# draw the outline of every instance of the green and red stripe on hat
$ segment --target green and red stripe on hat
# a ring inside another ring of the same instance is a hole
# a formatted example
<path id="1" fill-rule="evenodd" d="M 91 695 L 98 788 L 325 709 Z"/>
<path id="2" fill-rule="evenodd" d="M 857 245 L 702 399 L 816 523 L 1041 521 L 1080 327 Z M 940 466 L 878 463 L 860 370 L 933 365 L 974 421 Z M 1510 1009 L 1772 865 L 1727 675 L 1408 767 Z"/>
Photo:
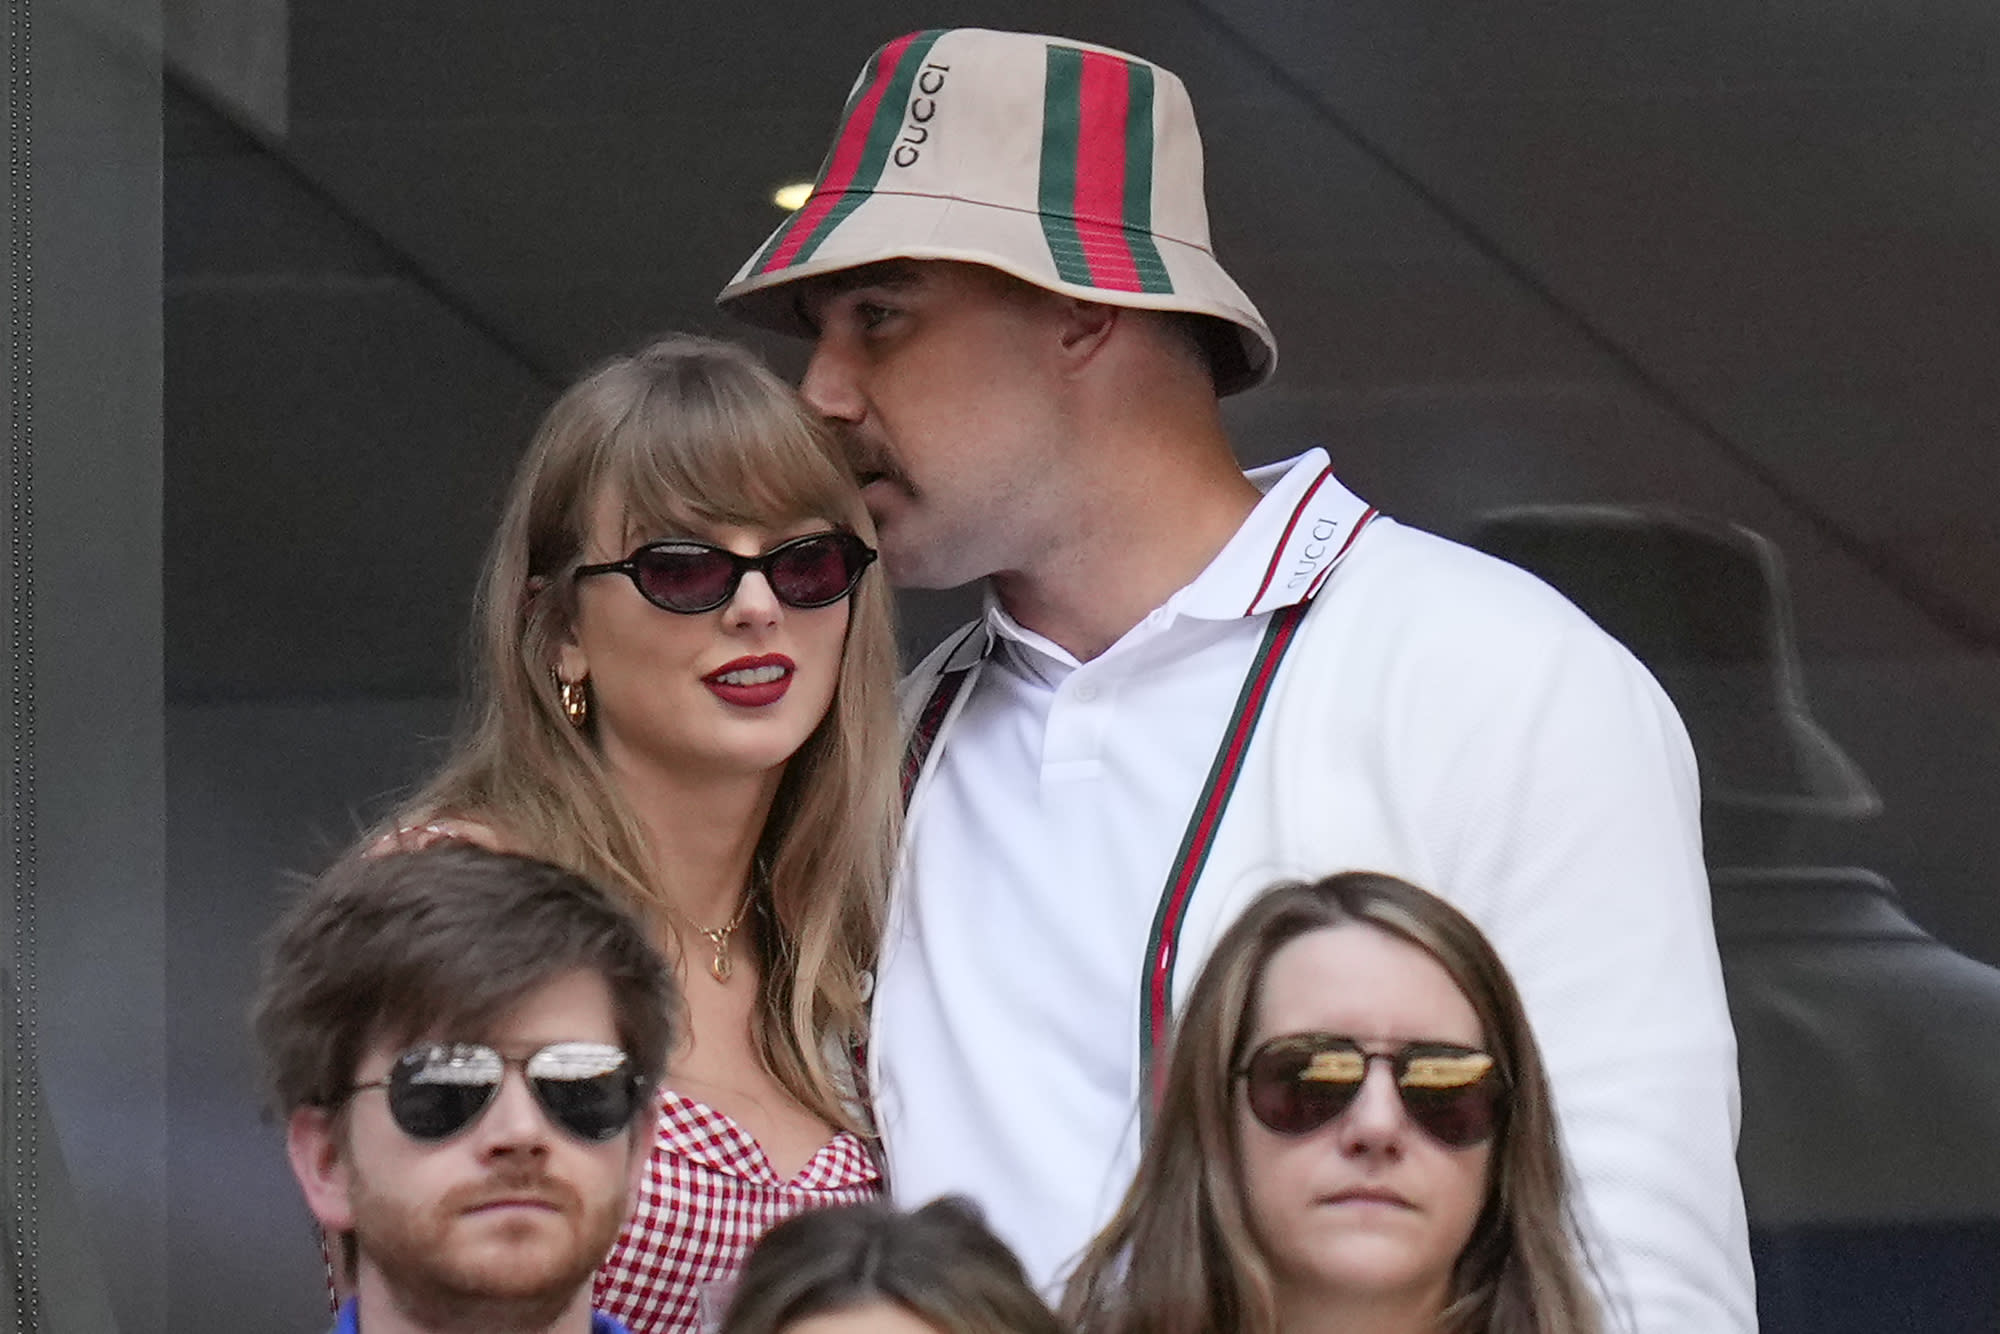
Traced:
<path id="1" fill-rule="evenodd" d="M 1218 362 L 1218 389 L 1229 393 L 1267 378 L 1276 348 L 1262 316 L 1215 260 L 1209 238 L 1199 137 L 1185 88 L 1174 74 L 1141 59 L 1090 44 L 1025 34 L 955 29 L 907 33 L 875 51 L 849 93 L 839 127 L 807 204 L 779 226 L 717 298 L 720 303 L 766 328 L 810 335 L 786 287 L 803 279 L 889 259 L 948 260 L 984 264 L 1041 287 L 1111 304 L 1211 316 L 1235 327 L 1244 355 L 1226 370 Z"/>

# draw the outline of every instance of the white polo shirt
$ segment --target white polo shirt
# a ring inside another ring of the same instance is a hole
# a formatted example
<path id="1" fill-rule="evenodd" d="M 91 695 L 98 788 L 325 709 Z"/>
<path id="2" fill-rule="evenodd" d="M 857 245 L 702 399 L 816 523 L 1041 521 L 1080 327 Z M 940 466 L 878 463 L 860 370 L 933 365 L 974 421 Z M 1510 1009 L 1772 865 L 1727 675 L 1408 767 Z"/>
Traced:
<path id="1" fill-rule="evenodd" d="M 1085 663 L 1015 622 L 990 598 L 981 631 L 954 656 L 987 658 L 939 745 L 912 807 L 903 870 L 878 973 L 871 1051 L 876 1109 L 896 1198 L 909 1205 L 950 1192 L 974 1197 L 1038 1282 L 1053 1285 L 1114 1207 L 1136 1166 L 1140 1007 L 1151 928 L 1171 866 L 1272 611 L 1326 585 L 1322 598 L 1341 603 L 1345 569 L 1328 569 L 1367 509 L 1333 479 L 1323 450 L 1252 474 L 1266 496 L 1211 565 L 1097 658 Z M 1678 768 L 1657 821 L 1680 841 L 1665 920 L 1683 937 L 1692 921 L 1706 942 L 1689 942 L 1687 1021 L 1703 1063 L 1732 1056 L 1692 818 L 1693 776 L 1684 736 L 1651 679 L 1565 603 L 1553 607 L 1623 661 L 1648 695 L 1639 711 L 1666 710 L 1669 750 L 1634 757 L 1641 767 Z M 1308 868 L 1319 875 L 1360 866 L 1403 874 L 1453 898 L 1486 927 L 1517 974 L 1538 964 L 1515 953 L 1482 910 L 1446 884 L 1399 804 L 1416 793 L 1368 791 L 1395 780 L 1329 746 L 1326 762 L 1301 781 L 1343 783 L 1369 800 L 1348 802 L 1351 860 Z M 1733 1066 L 1724 1100 L 1709 1099 L 1687 1166 L 1706 1173 L 1719 1150 L 1721 1181 L 1699 1206 L 1722 1216 L 1690 1220 L 1695 1239 L 1650 1237 L 1637 1245 L 1668 1251 L 1668 1269 L 1688 1271 L 1681 1251 L 1742 1249 L 1741 1202 L 1733 1174 Z M 1356 545 L 1354 584 L 1364 605 L 1395 604 L 1399 543 L 1417 543 L 1415 567 L 1470 563 L 1474 598 L 1484 569 L 1499 569 L 1508 588 L 1527 578 L 1488 559 L 1385 522 Z M 1435 749 L 1436 771 L 1458 741 L 1458 716 L 1372 697 L 1335 702 L 1332 732 L 1377 728 L 1376 714 L 1396 708 L 1397 745 Z M 1737 1288 L 1719 1306 L 1748 1306 L 1747 1252 L 1693 1263 L 1695 1281 Z M 1274 698 L 1258 736 L 1288 725 Z M 1305 679 L 1295 688 L 1323 699 L 1340 685 Z M 1343 653 L 1369 654 L 1365 632 L 1344 636 Z M 1218 895 L 1209 895 L 1203 932 L 1211 940 Z M 1549 940 L 1551 958 L 1589 941 Z M 1530 911 L 1530 932 L 1546 938 L 1549 924 Z M 1184 998 L 1193 977 L 1182 968 L 1173 994 Z M 1425 821 L 1440 804 L 1427 777 Z M 1420 572 L 1410 587 L 1434 588 L 1434 575 Z M 1728 1317 L 1708 1329 L 1751 1328 Z"/>

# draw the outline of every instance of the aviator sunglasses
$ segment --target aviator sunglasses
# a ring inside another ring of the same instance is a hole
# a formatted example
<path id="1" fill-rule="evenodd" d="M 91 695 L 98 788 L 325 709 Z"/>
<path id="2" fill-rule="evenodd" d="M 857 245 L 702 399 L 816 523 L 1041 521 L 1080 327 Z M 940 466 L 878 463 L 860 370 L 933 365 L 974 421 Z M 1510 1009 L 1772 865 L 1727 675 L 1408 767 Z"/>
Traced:
<path id="1" fill-rule="evenodd" d="M 551 1043 L 525 1057 L 510 1058 L 483 1044 L 435 1043 L 415 1047 L 399 1055 L 386 1078 L 354 1085 L 351 1092 L 384 1087 L 392 1120 L 407 1136 L 420 1141 L 439 1141 L 455 1135 L 474 1122 L 494 1100 L 509 1067 L 520 1066 L 534 1097 L 551 1122 L 583 1141 L 602 1142 L 616 1137 L 631 1121 L 639 1109 L 645 1082 L 619 1047 L 594 1042 L 568 1041 Z"/>
<path id="2" fill-rule="evenodd" d="M 627 575 L 644 598 L 661 609 L 682 614 L 699 614 L 724 606 L 733 597 L 744 574 L 755 571 L 763 575 L 780 602 L 797 610 L 829 606 L 849 595 L 878 553 L 853 533 L 823 532 L 788 540 L 755 557 L 747 557 L 710 543 L 676 538 L 643 544 L 624 560 L 578 567 L 575 578 L 614 573 Z"/>
<path id="3" fill-rule="evenodd" d="M 1351 1037 L 1320 1033 L 1278 1036 L 1260 1045 L 1237 1073 L 1246 1082 L 1249 1107 L 1258 1121 L 1278 1135 L 1305 1135 L 1344 1113 L 1360 1095 L 1371 1061 L 1389 1061 L 1401 1104 L 1411 1120 L 1432 1138 L 1451 1148 L 1469 1147 L 1492 1137 L 1504 1108 L 1505 1082 L 1492 1055 L 1478 1049 L 1437 1042 L 1410 1042 L 1386 1051 L 1369 1051 Z"/>

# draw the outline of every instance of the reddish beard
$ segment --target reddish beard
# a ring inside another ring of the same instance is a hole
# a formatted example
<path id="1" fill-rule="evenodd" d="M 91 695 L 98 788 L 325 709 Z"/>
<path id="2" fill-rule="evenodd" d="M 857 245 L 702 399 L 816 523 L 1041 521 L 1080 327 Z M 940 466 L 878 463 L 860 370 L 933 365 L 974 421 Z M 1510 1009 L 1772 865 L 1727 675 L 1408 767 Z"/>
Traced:
<path id="1" fill-rule="evenodd" d="M 455 1188 L 439 1199 L 418 1206 L 374 1190 L 366 1180 L 354 1180 L 351 1198 L 360 1260 L 377 1271 L 390 1298 L 418 1323 L 438 1329 L 542 1328 L 556 1319 L 584 1287 L 622 1229 L 630 1203 L 622 1191 L 610 1199 L 585 1202 L 571 1184 L 536 1172 L 500 1171 L 483 1181 Z M 522 1199 L 544 1202 L 549 1212 L 493 1219 L 470 1212 L 490 1203 Z"/>

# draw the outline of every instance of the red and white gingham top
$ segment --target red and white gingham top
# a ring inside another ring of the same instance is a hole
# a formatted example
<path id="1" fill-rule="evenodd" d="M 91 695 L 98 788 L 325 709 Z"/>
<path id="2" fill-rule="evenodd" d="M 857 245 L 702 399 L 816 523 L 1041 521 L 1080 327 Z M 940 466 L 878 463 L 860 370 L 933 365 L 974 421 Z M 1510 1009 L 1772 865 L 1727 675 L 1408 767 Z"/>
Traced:
<path id="1" fill-rule="evenodd" d="M 594 1279 L 593 1306 L 623 1321 L 634 1334 L 693 1334 L 699 1327 L 703 1289 L 733 1279 L 755 1241 L 775 1224 L 805 1209 L 865 1201 L 882 1193 L 880 1171 L 861 1140 L 850 1132 L 837 1132 L 790 1181 L 779 1180 L 761 1146 L 733 1118 L 663 1087 L 659 1128 L 634 1214 Z"/>

